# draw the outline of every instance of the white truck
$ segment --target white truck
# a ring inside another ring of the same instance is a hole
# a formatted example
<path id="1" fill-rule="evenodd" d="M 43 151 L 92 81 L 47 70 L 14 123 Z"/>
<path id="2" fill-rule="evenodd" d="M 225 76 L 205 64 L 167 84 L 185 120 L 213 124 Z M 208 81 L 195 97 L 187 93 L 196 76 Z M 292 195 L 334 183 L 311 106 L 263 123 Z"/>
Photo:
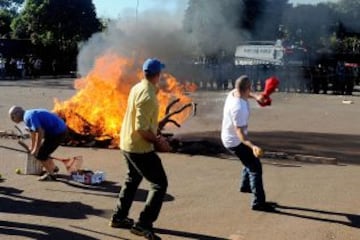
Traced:
<path id="1" fill-rule="evenodd" d="M 234 62 L 235 66 L 254 65 L 273 65 L 282 66 L 286 65 L 295 66 L 306 66 L 307 57 L 307 52 L 306 48 L 301 47 L 293 45 L 285 46 L 281 40 L 274 41 L 259 41 L 247 42 L 243 44 L 237 46 L 235 52 L 235 57 Z"/>

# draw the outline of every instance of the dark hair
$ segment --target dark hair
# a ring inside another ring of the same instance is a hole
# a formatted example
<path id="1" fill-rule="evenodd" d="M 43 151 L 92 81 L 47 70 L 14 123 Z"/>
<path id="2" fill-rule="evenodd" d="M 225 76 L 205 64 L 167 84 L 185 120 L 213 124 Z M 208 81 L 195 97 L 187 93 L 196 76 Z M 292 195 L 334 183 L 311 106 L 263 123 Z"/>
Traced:
<path id="1" fill-rule="evenodd" d="M 160 73 L 161 72 L 155 73 L 144 72 L 146 80 L 147 79 L 151 79 L 159 75 Z"/>

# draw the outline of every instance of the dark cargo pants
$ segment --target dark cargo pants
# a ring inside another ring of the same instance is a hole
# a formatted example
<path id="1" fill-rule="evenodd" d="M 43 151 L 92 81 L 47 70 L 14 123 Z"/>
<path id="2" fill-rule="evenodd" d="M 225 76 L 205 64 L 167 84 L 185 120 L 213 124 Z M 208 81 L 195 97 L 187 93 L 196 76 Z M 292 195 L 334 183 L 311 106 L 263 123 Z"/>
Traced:
<path id="1" fill-rule="evenodd" d="M 122 218 L 127 217 L 138 187 L 142 180 L 144 178 L 150 182 L 150 190 L 148 194 L 144 209 L 141 213 L 138 221 L 144 226 L 152 227 L 152 223 L 157 219 L 162 206 L 163 201 L 168 185 L 167 177 L 159 157 L 155 152 L 143 153 L 131 153 L 123 151 L 123 154 L 125 158 L 128 170 L 125 182 L 120 191 L 117 205 L 116 214 L 118 218 Z"/>

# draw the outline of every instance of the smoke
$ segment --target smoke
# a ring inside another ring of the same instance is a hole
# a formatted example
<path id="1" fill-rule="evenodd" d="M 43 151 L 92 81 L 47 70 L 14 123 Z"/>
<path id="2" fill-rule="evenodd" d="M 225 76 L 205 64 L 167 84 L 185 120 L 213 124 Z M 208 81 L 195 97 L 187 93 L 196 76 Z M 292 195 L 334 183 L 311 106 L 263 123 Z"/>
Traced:
<path id="1" fill-rule="evenodd" d="M 227 1 L 225 8 L 221 1 L 211 0 L 211 2 L 202 0 L 196 1 L 196 4 L 201 4 L 202 11 L 196 10 L 192 19 L 184 19 L 188 6 L 188 0 L 166 1 L 157 0 L 152 2 L 152 9 L 142 10 L 141 5 L 138 10 L 134 9 L 128 9 L 119 15 L 120 17 L 109 22 L 107 28 L 102 32 L 94 34 L 87 42 L 81 45 L 78 57 L 78 72 L 84 76 L 92 69 L 95 59 L 104 54 L 109 52 L 134 59 L 140 62 L 149 57 L 157 57 L 167 64 L 166 70 L 182 80 L 189 81 L 195 76 L 195 72 L 192 59 L 203 54 L 216 54 L 224 50 L 233 55 L 236 46 L 245 35 L 235 28 L 235 24 L 240 14 L 235 11 L 239 5 L 238 1 Z M 183 21 L 188 21 L 187 24 L 193 31 L 185 31 L 183 25 Z"/>
<path id="2" fill-rule="evenodd" d="M 291 3 L 295 5 L 298 5 L 303 4 L 301 5 L 308 4 L 313 4 L 311 5 L 322 3 L 333 2 L 337 2 L 340 0 L 290 0 L 289 3 Z"/>
<path id="3" fill-rule="evenodd" d="M 189 36 L 182 31 L 182 20 L 184 11 L 186 4 L 177 4 L 175 11 L 166 11 L 159 8 L 147 10 L 133 14 L 133 12 L 123 12 L 119 18 L 110 21 L 106 29 L 102 32 L 94 34 L 87 42 L 82 44 L 78 57 L 78 70 L 80 74 L 84 76 L 92 69 L 95 59 L 109 52 L 141 61 L 149 57 L 157 57 L 166 63 L 170 62 L 174 62 L 174 60 L 190 56 L 194 47 Z"/>
<path id="4" fill-rule="evenodd" d="M 191 37 L 197 42 L 201 52 L 207 55 L 217 54 L 221 51 L 233 53 L 236 45 L 242 40 L 248 37 L 246 32 L 237 26 L 241 17 L 241 12 L 239 12 L 243 5 L 241 1 L 227 0 L 223 1 L 211 0 L 194 0 L 191 6 L 195 9 L 188 9 L 192 13 L 191 18 L 185 18 L 187 30 L 191 33 Z"/>
<path id="5" fill-rule="evenodd" d="M 244 1 L 230 0 L 190 0 L 191 4 L 186 0 L 167 1 L 161 0 L 151 1 L 153 8 L 145 10 L 141 9 L 141 3 L 138 9 L 128 9 L 119 15 L 118 19 L 111 20 L 105 31 L 93 35 L 87 42 L 82 44 L 78 57 L 78 72 L 84 76 L 93 68 L 95 59 L 109 52 L 130 58 L 140 63 L 148 57 L 156 57 L 165 62 L 167 71 L 181 81 L 191 81 L 203 86 L 209 83 L 225 81 L 236 78 L 238 73 L 228 66 L 213 68 L 206 66 L 202 68 L 194 66 L 193 58 L 202 55 L 214 55 L 221 56 L 220 52 L 225 51 L 231 58 L 234 54 L 236 46 L 245 40 L 251 40 L 250 33 L 241 28 L 245 11 L 251 17 L 251 8 L 244 7 Z M 284 5 L 273 8 L 276 4 L 271 5 L 271 9 L 263 9 L 263 15 L 256 19 L 256 26 L 261 26 L 264 38 L 254 40 L 275 40 L 275 33 L 279 24 L 291 25 L 292 38 L 301 38 L 305 40 L 313 41 L 315 35 L 318 40 L 327 29 L 323 27 L 329 25 L 329 17 L 318 17 L 331 15 L 329 9 L 322 6 L 299 6 L 291 9 L 284 1 L 280 1 Z M 264 39 L 272 35 L 274 39 Z M 257 75 L 265 75 L 261 72 Z"/>

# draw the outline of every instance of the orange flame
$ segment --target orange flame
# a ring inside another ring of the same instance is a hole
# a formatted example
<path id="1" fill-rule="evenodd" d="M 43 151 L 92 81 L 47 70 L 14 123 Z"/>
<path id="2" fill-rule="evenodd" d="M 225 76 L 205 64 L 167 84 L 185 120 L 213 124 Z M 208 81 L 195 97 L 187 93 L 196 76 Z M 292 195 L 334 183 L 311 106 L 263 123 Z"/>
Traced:
<path id="1" fill-rule="evenodd" d="M 97 137 L 103 137 L 107 136 L 113 139 L 112 144 L 119 144 L 119 134 L 127 103 L 128 94 L 132 86 L 142 78 L 142 71 L 136 67 L 140 65 L 133 60 L 122 57 L 112 54 L 106 54 L 96 60 L 94 67 L 87 76 L 76 80 L 74 85 L 77 90 L 76 94 L 68 100 L 61 102 L 55 98 L 54 112 L 58 113 L 66 122 L 69 128 L 80 134 L 90 134 Z M 166 106 L 176 98 L 181 100 L 173 107 L 176 109 L 193 101 L 184 93 L 196 90 L 196 85 L 192 84 L 181 84 L 171 74 L 163 74 L 167 84 L 159 88 L 158 97 L 160 107 L 159 112 L 159 120 L 164 117 Z M 184 111 L 171 118 L 179 123 L 184 122 L 191 114 L 191 108 Z"/>

